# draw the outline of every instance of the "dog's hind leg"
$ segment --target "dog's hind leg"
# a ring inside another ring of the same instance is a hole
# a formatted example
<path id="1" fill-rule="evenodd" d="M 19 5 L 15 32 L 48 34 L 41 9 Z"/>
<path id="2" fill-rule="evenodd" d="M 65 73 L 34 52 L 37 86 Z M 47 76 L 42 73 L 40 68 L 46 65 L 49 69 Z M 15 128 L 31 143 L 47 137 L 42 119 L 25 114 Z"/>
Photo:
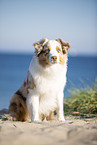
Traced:
<path id="1" fill-rule="evenodd" d="M 49 114 L 50 115 L 46 117 L 46 120 L 55 120 L 54 115 L 54 113 L 52 112 Z"/>
<path id="2" fill-rule="evenodd" d="M 26 97 L 25 99 L 21 97 L 21 95 L 14 94 L 10 102 L 9 108 L 9 112 L 12 116 L 16 118 L 16 120 L 21 121 L 27 121 L 28 111 L 27 110 L 26 101 Z"/>

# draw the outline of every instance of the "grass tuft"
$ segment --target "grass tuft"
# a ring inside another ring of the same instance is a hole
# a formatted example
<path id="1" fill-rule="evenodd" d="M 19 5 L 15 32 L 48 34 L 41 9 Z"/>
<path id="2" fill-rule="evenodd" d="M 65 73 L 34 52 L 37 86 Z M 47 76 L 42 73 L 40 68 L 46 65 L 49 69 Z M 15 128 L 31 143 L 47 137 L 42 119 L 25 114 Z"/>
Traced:
<path id="1" fill-rule="evenodd" d="M 97 78 L 94 83 L 93 82 L 92 87 L 87 86 L 83 89 L 79 89 L 75 88 L 71 91 L 70 90 L 71 96 L 69 98 L 65 98 L 64 101 L 64 109 L 65 115 L 68 114 L 76 115 L 87 114 L 93 114 L 97 115 Z"/>

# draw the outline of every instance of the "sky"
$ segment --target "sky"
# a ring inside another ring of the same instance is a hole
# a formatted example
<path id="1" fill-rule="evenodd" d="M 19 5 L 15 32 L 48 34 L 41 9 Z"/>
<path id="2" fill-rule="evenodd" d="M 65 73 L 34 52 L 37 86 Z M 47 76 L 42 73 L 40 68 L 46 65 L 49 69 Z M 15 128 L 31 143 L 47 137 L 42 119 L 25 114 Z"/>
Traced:
<path id="1" fill-rule="evenodd" d="M 0 52 L 27 53 L 32 53 L 34 46 L 33 48 L 33 43 L 38 41 L 43 38 L 54 39 L 61 38 L 65 41 L 70 43 L 71 47 L 69 51 L 70 55 L 96 55 L 97 57 L 97 0 L 0 0 Z"/>

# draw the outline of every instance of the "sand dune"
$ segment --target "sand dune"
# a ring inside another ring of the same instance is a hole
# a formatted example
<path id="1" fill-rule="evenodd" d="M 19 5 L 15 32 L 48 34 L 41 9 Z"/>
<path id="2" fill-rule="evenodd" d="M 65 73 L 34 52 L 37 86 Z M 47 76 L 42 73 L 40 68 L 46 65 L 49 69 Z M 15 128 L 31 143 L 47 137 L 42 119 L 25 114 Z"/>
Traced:
<path id="1" fill-rule="evenodd" d="M 0 111 L 0 145 L 88 145 L 97 145 L 97 118 L 87 119 L 75 119 L 74 117 L 70 116 L 65 117 L 66 119 L 66 121 L 64 122 L 60 122 L 56 120 L 52 121 L 42 122 L 26 122 L 10 121 L 8 111 L 7 109 L 4 109 Z"/>

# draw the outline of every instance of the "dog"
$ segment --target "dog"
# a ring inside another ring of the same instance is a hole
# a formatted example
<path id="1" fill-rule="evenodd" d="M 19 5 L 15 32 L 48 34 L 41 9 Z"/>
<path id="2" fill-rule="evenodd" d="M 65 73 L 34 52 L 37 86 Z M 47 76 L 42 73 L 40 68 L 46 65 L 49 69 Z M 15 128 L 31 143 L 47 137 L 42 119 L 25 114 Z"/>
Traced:
<path id="1" fill-rule="evenodd" d="M 68 56 L 67 54 L 70 47 L 69 43 L 65 42 L 61 39 L 51 40 L 49 40 L 46 38 L 34 43 L 35 50 L 34 55 L 31 62 L 25 79 L 23 83 L 19 89 L 15 92 L 10 101 L 9 110 L 10 114 L 18 120 L 21 121 L 25 121 L 30 119 L 33 121 L 41 121 L 45 119 L 48 120 L 52 120 L 53 118 L 53 112 L 56 111 L 57 113 L 57 117 L 59 121 L 65 121 L 64 117 L 63 104 L 63 97 L 64 99 L 63 91 L 66 84 L 66 78 L 67 66 Z"/>

